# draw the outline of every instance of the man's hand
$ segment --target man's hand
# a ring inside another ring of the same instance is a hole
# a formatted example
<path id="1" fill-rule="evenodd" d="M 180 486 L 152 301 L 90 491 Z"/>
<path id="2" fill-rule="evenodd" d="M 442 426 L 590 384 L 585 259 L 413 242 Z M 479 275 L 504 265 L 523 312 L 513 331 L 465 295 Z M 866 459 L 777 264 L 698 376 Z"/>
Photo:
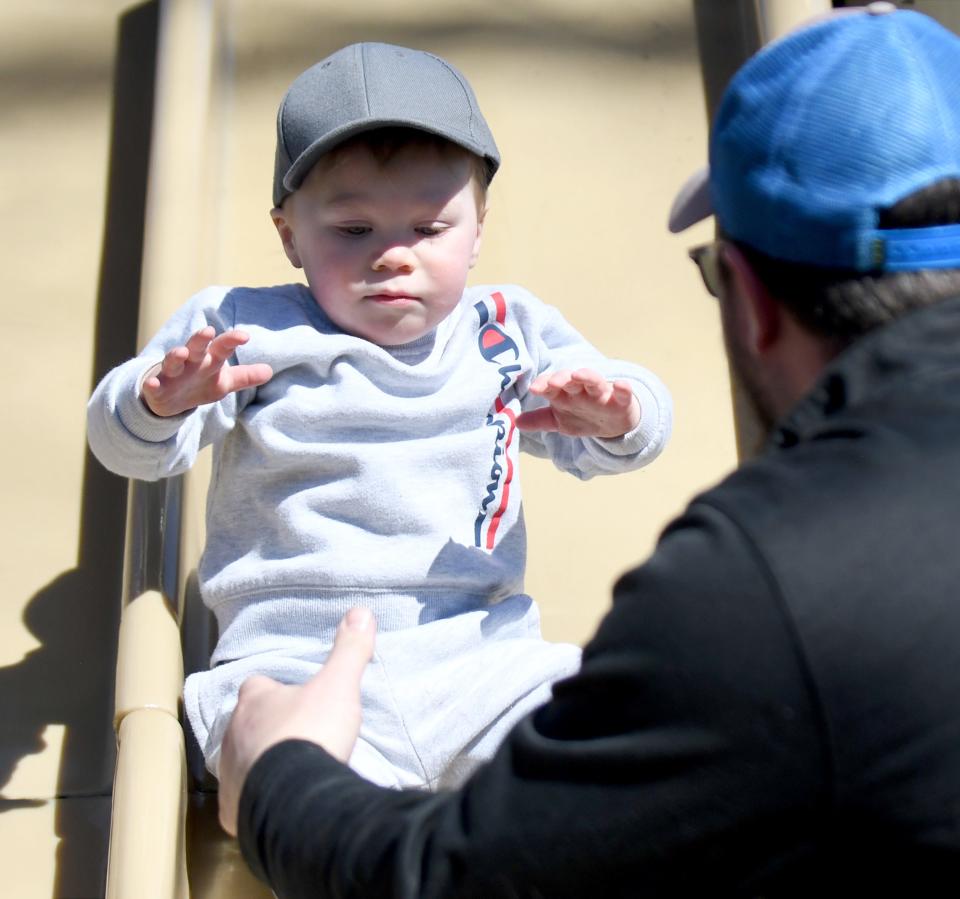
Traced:
<path id="1" fill-rule="evenodd" d="M 572 436 L 588 436 L 606 438 L 619 437 L 636 427 L 641 417 L 640 406 L 629 384 L 621 380 L 610 382 L 590 369 L 580 369 L 575 371 L 561 370 L 540 375 L 530 384 L 529 393 L 549 399 L 549 406 L 519 415 L 515 424 L 522 430 L 555 431 Z"/>
<path id="2" fill-rule="evenodd" d="M 142 386 L 142 399 L 154 414 L 165 417 L 179 414 L 203 404 L 215 402 L 232 392 L 266 383 L 272 376 L 272 369 L 265 363 L 230 366 L 224 364 L 238 347 L 246 343 L 250 337 L 244 332 L 233 329 L 217 336 L 214 327 L 208 326 L 191 335 L 185 346 L 178 346 L 167 352 L 157 373 L 145 379 Z"/>
<path id="3" fill-rule="evenodd" d="M 263 676 L 251 676 L 240 687 L 238 702 L 223 740 L 219 768 L 219 816 L 222 827 L 231 835 L 236 835 L 239 798 L 248 772 L 262 753 L 275 744 L 287 739 L 302 739 L 315 742 L 344 763 L 348 760 L 359 732 L 361 720 L 360 683 L 363 672 L 373 653 L 376 625 L 372 614 L 366 609 L 356 608 L 349 611 L 340 624 L 331 653 L 323 667 L 312 679 L 301 685 L 284 685 Z"/>

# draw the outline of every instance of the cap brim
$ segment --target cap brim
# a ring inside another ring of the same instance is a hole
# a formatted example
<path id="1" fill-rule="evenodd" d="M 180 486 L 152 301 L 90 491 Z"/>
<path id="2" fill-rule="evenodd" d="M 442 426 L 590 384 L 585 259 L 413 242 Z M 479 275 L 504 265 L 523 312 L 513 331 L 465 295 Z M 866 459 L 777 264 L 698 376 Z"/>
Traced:
<path id="1" fill-rule="evenodd" d="M 680 232 L 712 215 L 714 211 L 710 191 L 710 174 L 709 167 L 705 166 L 690 177 L 681 188 L 673 202 L 668 221 L 669 230 L 673 233 Z"/>

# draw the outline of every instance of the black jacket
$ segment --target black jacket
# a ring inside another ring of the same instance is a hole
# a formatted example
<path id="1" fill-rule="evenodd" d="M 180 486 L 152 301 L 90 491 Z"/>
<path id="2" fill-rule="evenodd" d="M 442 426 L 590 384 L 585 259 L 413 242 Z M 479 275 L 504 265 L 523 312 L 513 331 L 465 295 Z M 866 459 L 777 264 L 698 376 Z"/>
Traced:
<path id="1" fill-rule="evenodd" d="M 290 741 L 273 748 L 254 766 L 241 799 L 239 841 L 249 863 L 281 896 L 510 897 L 955 895 L 960 871 L 960 300 L 913 314 L 861 340 L 841 355 L 777 433 L 764 455 L 700 497 L 665 531 L 652 558 L 618 581 L 613 607 L 585 651 L 582 673 L 555 686 L 555 699 L 518 725 L 495 759 L 459 791 L 437 795 L 383 790 L 366 783 L 311 744 Z"/>

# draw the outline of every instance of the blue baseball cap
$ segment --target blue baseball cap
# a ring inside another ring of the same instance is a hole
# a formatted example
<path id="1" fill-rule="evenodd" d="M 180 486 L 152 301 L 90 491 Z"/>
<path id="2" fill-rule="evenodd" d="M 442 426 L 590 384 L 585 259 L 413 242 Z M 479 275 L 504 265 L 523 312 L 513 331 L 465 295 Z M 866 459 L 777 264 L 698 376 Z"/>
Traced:
<path id="1" fill-rule="evenodd" d="M 720 103 L 710 136 L 710 166 L 690 178 L 675 200 L 668 225 L 676 233 L 713 213 L 724 234 L 769 256 L 786 261 L 867 272 L 949 268 L 960 268 L 960 224 L 886 230 L 878 227 L 880 211 L 924 187 L 945 178 L 960 178 L 960 38 L 927 16 L 879 1 L 862 8 L 835 10 L 759 50 L 733 77 Z"/>

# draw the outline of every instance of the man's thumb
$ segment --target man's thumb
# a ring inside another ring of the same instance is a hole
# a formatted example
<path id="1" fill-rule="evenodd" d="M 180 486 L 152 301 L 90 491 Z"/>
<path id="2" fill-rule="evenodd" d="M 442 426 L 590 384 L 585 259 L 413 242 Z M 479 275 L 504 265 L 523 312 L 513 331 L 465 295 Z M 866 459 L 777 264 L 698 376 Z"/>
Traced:
<path id="1" fill-rule="evenodd" d="M 358 683 L 373 654 L 376 631 L 376 623 L 373 615 L 369 609 L 357 607 L 348 611 L 339 625 L 331 651 L 320 673 L 326 673 L 326 680 L 335 679 L 340 683 Z"/>

